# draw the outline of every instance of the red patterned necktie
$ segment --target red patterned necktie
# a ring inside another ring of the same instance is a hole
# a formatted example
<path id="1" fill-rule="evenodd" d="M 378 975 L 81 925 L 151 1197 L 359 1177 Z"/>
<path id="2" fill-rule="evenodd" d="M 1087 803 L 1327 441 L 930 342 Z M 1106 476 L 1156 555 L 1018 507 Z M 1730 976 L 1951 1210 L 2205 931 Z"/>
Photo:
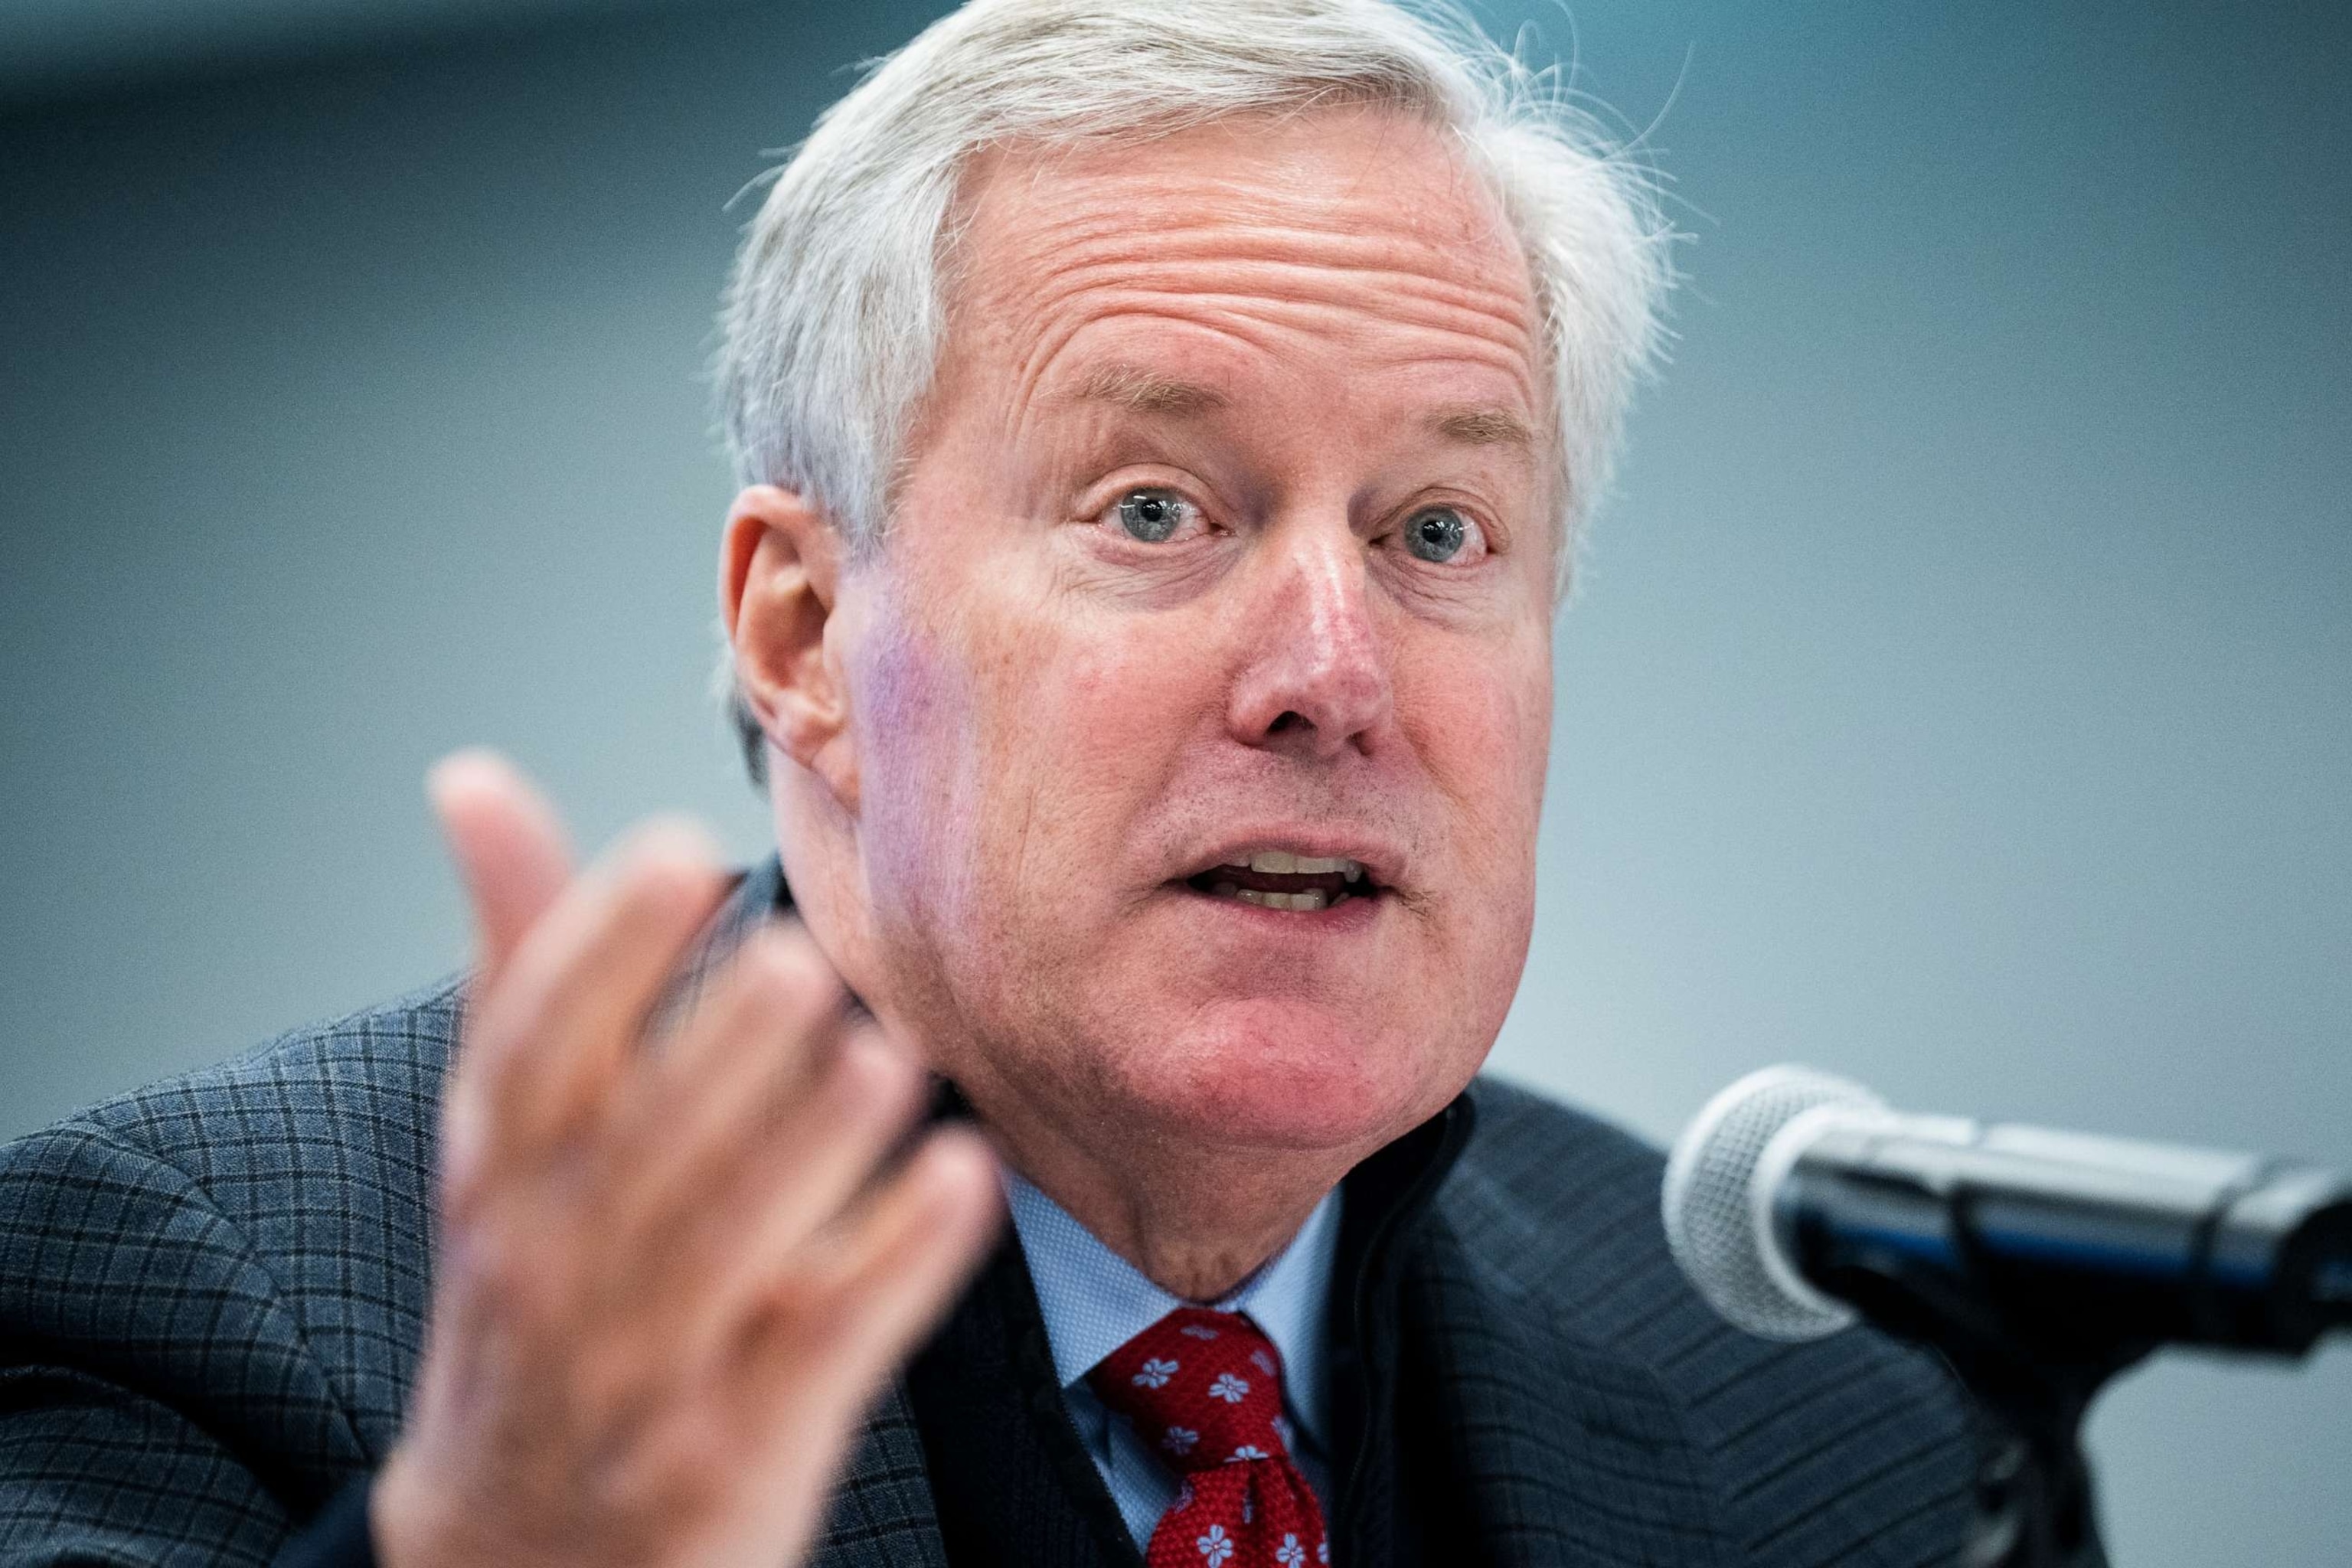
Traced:
<path id="1" fill-rule="evenodd" d="M 1329 1562 L 1321 1508 L 1289 1454 L 1282 1426 L 1282 1363 L 1271 1341 L 1244 1315 L 1203 1309 L 1178 1308 L 1113 1352 L 1088 1374 L 1089 1384 L 1108 1407 L 1129 1417 L 1140 1437 L 1185 1479 L 1185 1486 L 1157 1525 L 1146 1552 L 1147 1568 L 1303 1568 Z"/>

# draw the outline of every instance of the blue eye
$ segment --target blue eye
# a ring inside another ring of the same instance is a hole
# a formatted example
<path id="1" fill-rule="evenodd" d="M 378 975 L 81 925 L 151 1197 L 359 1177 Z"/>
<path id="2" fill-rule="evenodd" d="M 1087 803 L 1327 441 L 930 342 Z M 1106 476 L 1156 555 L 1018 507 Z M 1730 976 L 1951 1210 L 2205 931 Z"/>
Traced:
<path id="1" fill-rule="evenodd" d="M 1413 514 L 1404 526 L 1403 536 L 1407 548 L 1416 558 L 1433 563 L 1444 563 L 1461 552 L 1472 527 L 1459 512 L 1451 507 L 1430 507 Z"/>
<path id="2" fill-rule="evenodd" d="M 1181 524 L 1187 504 L 1177 493 L 1162 489 L 1141 489 L 1128 493 L 1119 501 L 1117 509 L 1121 526 L 1132 538 L 1146 542 L 1162 542 L 1171 536 Z"/>

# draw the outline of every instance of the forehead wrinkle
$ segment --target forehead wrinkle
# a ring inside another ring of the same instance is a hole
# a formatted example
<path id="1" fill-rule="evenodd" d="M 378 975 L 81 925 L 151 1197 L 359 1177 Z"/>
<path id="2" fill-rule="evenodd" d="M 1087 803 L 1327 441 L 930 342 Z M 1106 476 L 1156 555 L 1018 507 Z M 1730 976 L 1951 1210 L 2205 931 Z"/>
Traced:
<path id="1" fill-rule="evenodd" d="M 1343 331 L 1352 322 L 1404 334 L 1434 333 L 1486 345 L 1533 407 L 1539 372 L 1534 299 L 1517 274 L 1504 284 L 1464 280 L 1465 267 L 1430 253 L 1400 259 L 1392 247 L 1343 240 L 1306 247 L 1276 236 L 1209 224 L 1177 232 L 1106 234 L 1098 230 L 1091 238 L 1053 247 L 1051 232 L 1029 236 L 1022 256 L 1003 258 L 1033 265 L 1005 268 L 1000 277 L 1025 274 L 1027 285 L 1017 298 L 1001 299 L 1001 321 L 1041 350 L 1057 315 L 1096 316 L 1138 306 L 1179 319 L 1255 317 L 1326 339 L 1334 324 L 1326 312 L 1338 312 Z"/>
<path id="2" fill-rule="evenodd" d="M 1394 201 L 1358 203 L 1346 212 L 1318 212 L 1311 195 L 1270 199 L 1258 188 L 1244 185 L 1204 201 L 1196 183 L 1155 190 L 1152 181 L 1103 181 L 1100 194 L 1071 195 L 1069 199 L 995 204 L 994 221 L 972 226 L 986 234 L 978 247 L 997 250 L 999 277 L 1053 276 L 1108 265 L 1154 266 L 1190 261 L 1223 266 L 1255 261 L 1380 275 L 1391 285 L 1411 283 L 1481 300 L 1496 311 L 1531 324 L 1537 310 L 1533 282 L 1523 250 L 1505 234 L 1476 224 L 1444 228 L 1400 213 Z"/>
<path id="3" fill-rule="evenodd" d="M 1229 342 L 1254 355 L 1287 364 L 1302 343 L 1313 351 L 1330 342 L 1329 323 L 1309 308 L 1285 308 L 1256 296 L 1203 296 L 1195 292 L 1151 293 L 1097 298 L 1087 310 L 1049 320 L 1028 338 L 1027 351 L 1016 363 L 1013 382 L 1015 428 L 1026 429 L 1040 405 L 1038 391 L 1079 337 L 1090 330 L 1133 321 L 1174 326 Z M 1525 396 L 1531 396 L 1528 364 L 1515 346 L 1486 334 L 1467 334 L 1416 326 L 1391 330 L 1401 341 L 1388 340 L 1368 369 L 1421 368 L 1448 363 L 1480 366 L 1500 374 Z M 1495 416 L 1524 431 L 1527 426 L 1503 405 L 1482 401 L 1437 410 L 1432 419 L 1463 412 Z M 1198 410 L 1202 416 L 1230 407 L 1232 400 L 1219 391 L 1217 408 Z M 1056 404 L 1076 401 L 1055 396 Z"/>
<path id="4" fill-rule="evenodd" d="M 1076 339 L 1087 330 L 1127 320 L 1149 320 L 1228 340 L 1248 350 L 1270 354 L 1278 351 L 1275 336 L 1244 331 L 1239 321 L 1209 321 L 1198 312 L 1171 312 L 1160 307 L 1160 300 L 1153 298 L 1142 300 L 1106 300 L 1097 309 L 1068 314 L 1056 321 L 1051 312 L 1039 312 L 1047 318 L 1035 331 L 1024 334 L 1030 341 L 1013 368 L 1011 405 L 1015 410 L 1014 429 L 1026 431 L 1042 405 L 1038 391 Z M 1076 404 L 1097 411 L 1121 405 L 1115 401 L 1053 398 L 1056 404 Z M 1215 405 L 1193 410 L 1196 417 L 1220 413 L 1231 404 L 1223 393 L 1214 391 Z"/>
<path id="5" fill-rule="evenodd" d="M 1452 363 L 1479 366 L 1501 375 L 1530 411 L 1540 404 L 1538 373 L 1523 341 L 1480 312 L 1445 311 L 1438 320 L 1382 321 L 1367 332 L 1333 321 L 1317 301 L 1291 301 L 1257 293 L 1124 288 L 1084 290 L 1078 310 L 1054 309 L 1063 301 L 1043 301 L 1019 337 L 1027 340 L 1015 374 L 1019 395 L 1030 398 L 1075 339 L 1090 331 L 1122 322 L 1162 323 L 1222 337 L 1255 354 L 1286 361 L 1306 354 L 1320 357 L 1337 342 L 1357 357 L 1358 369 L 1370 370 Z M 1465 409 L 1508 413 L 1510 398 L 1490 399 L 1471 395 L 1442 415 Z M 1490 439 L 1490 428 L 1468 433 Z M 1220 393 L 1220 406 L 1232 399 Z"/>
<path id="6" fill-rule="evenodd" d="M 1128 242 L 1118 247 L 1127 254 L 1039 256 L 1040 268 L 1018 299 L 999 298 L 992 315 L 1013 339 L 1026 338 L 1027 384 L 1071 334 L 1090 321 L 1124 313 L 1158 315 L 1195 324 L 1259 322 L 1326 341 L 1332 336 L 1334 310 L 1343 330 L 1352 321 L 1406 339 L 1433 336 L 1447 339 L 1454 354 L 1474 342 L 1484 352 L 1465 357 L 1495 360 L 1534 406 L 1538 353 L 1532 328 L 1533 300 L 1523 291 L 1470 286 L 1410 268 L 1315 265 L 1288 257 L 1237 262 L 1228 241 L 1188 260 Z"/>
<path id="7" fill-rule="evenodd" d="M 1509 321 L 1523 331 L 1531 329 L 1537 310 L 1522 259 L 1512 254 L 1513 269 L 1502 281 L 1486 281 L 1475 260 L 1458 248 L 1421 243 L 1399 245 L 1391 237 L 1360 233 L 1306 234 L 1277 225 L 1247 225 L 1219 219 L 1139 230 L 1131 219 L 1092 216 L 1044 226 L 1020 247 L 1030 275 L 1052 279 L 1059 292 L 1084 286 L 1101 273 L 1124 273 L 1139 279 L 1205 268 L 1279 283 L 1287 278 L 1297 287 L 1325 278 L 1335 287 L 1371 285 L 1386 292 L 1446 302 Z"/>
<path id="8" fill-rule="evenodd" d="M 1348 315 L 1398 327 L 1443 326 L 1524 348 L 1531 340 L 1528 312 L 1518 300 L 1498 291 L 1473 289 L 1414 271 L 1358 268 L 1344 269 L 1299 263 L 1222 259 L 1214 262 L 1081 263 L 1065 266 L 1032 291 L 1029 311 L 1036 315 L 1096 290 L 1131 296 L 1155 295 L 1222 302 L 1254 301 L 1269 308 L 1334 309 Z"/>
<path id="9" fill-rule="evenodd" d="M 1405 365 L 1454 359 L 1503 373 L 1530 412 L 1547 404 L 1538 304 L 1524 253 L 1480 213 L 1446 207 L 1440 221 L 1398 211 L 1396 204 L 1277 189 L 1244 179 L 1140 177 L 1126 170 L 1074 179 L 1066 165 L 1049 171 L 1032 163 L 1025 179 L 995 180 L 976 205 L 996 210 L 971 225 L 966 280 L 981 284 L 969 321 L 986 322 L 1010 370 L 1017 424 L 1072 341 L 1093 326 L 1127 318 L 1155 318 L 1280 358 L 1304 342 L 1319 352 L 1333 344 Z M 1088 390 L 1144 412 L 1211 413 L 1206 398 L 1151 383 L 1182 379 L 1152 364 L 1154 349 L 1129 350 L 1150 378 L 1097 374 Z M 1506 438 L 1509 421 L 1471 420 L 1451 434 L 1485 444 Z M 1501 407 L 1477 398 L 1465 408 Z"/>

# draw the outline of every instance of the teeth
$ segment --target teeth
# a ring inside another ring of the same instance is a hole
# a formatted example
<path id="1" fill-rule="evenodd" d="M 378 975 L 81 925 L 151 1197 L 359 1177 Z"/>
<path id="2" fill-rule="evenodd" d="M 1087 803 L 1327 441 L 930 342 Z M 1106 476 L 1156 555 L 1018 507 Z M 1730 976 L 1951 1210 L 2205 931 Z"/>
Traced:
<path id="1" fill-rule="evenodd" d="M 1223 861 L 1223 868 L 1272 874 L 1323 876 L 1340 874 L 1349 885 L 1362 881 L 1366 874 L 1362 864 L 1350 858 L 1336 857 L 1326 858 L 1299 855 L 1290 851 L 1269 849 Z M 1226 884 L 1217 884 L 1220 891 Z"/>
<path id="2" fill-rule="evenodd" d="M 1221 883 L 1213 889 L 1217 896 L 1233 898 L 1263 908 L 1291 912 L 1313 912 L 1327 909 L 1335 900 L 1320 889 L 1294 893 L 1265 891 Z"/>

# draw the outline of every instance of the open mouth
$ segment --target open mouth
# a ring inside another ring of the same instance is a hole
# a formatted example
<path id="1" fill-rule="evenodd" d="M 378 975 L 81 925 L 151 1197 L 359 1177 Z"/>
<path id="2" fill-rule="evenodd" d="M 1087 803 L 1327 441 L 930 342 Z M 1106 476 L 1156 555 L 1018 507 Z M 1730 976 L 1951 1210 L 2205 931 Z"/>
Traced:
<path id="1" fill-rule="evenodd" d="M 1287 911 L 1314 912 L 1352 900 L 1373 899 L 1382 890 L 1359 861 L 1339 858 L 1311 858 L 1282 850 L 1260 850 L 1217 865 L 1185 879 L 1185 885 L 1204 895 Z"/>

